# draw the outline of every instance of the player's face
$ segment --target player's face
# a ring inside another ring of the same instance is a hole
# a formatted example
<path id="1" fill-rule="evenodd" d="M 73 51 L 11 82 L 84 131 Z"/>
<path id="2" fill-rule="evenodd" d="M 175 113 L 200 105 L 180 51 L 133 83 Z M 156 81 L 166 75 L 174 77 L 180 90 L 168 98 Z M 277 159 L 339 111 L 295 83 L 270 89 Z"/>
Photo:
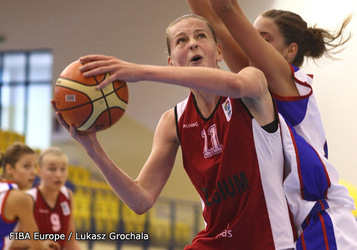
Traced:
<path id="1" fill-rule="evenodd" d="M 169 64 L 173 66 L 192 66 L 215 67 L 217 66 L 217 62 L 223 60 L 222 50 L 221 46 L 215 42 L 213 36 L 206 23 L 202 20 L 195 18 L 188 18 L 182 20 L 171 27 L 169 35 L 171 51 L 171 54 L 168 60 Z"/>
<path id="2" fill-rule="evenodd" d="M 256 20 L 254 24 L 254 26 L 264 39 L 271 45 L 281 54 L 286 58 L 287 58 L 287 53 L 289 48 L 290 47 L 285 44 L 285 42 L 284 38 L 277 25 L 273 20 L 273 19 L 267 17 L 259 16 Z"/>
<path id="3" fill-rule="evenodd" d="M 40 165 L 39 170 L 39 175 L 41 179 L 41 183 L 40 185 L 46 189 L 49 189 L 55 191 L 59 191 L 62 186 L 65 185 L 65 182 L 67 178 L 67 172 L 68 174 L 67 167 L 68 163 L 66 157 L 62 155 L 61 156 L 50 154 L 43 156 L 41 167 Z"/>
<path id="4" fill-rule="evenodd" d="M 11 181 L 15 182 L 19 187 L 20 190 L 31 188 L 33 184 L 34 180 L 36 176 L 36 166 L 37 158 L 36 154 L 24 154 L 15 164 L 15 166 L 7 168 L 7 172 L 8 171 L 10 176 L 12 176 L 12 180 Z"/>

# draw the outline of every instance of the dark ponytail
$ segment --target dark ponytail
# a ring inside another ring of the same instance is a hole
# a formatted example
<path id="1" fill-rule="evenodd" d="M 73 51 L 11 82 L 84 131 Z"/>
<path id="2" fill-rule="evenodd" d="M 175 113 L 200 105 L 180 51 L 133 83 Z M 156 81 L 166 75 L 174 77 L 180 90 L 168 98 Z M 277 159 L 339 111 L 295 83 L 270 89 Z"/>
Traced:
<path id="1" fill-rule="evenodd" d="M 288 45 L 295 42 L 298 46 L 298 51 L 292 63 L 294 65 L 300 67 L 303 63 L 305 56 L 317 59 L 324 55 L 333 60 L 333 55 L 339 53 L 343 48 L 336 50 L 339 47 L 343 45 L 350 40 L 351 34 L 349 33 L 346 39 L 343 33 L 345 29 L 352 17 L 351 15 L 344 20 L 341 26 L 336 32 L 332 33 L 326 30 L 316 27 L 316 25 L 312 27 L 308 27 L 306 22 L 298 15 L 293 12 L 273 9 L 262 14 L 262 16 L 270 18 L 274 20 L 285 39 L 285 44 Z"/>

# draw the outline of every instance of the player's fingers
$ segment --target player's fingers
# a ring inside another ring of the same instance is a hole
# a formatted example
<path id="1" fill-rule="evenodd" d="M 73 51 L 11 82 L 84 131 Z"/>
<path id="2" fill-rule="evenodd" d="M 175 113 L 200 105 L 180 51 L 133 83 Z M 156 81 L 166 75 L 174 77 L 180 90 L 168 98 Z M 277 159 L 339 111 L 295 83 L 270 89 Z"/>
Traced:
<path id="1" fill-rule="evenodd" d="M 104 74 L 109 72 L 107 67 L 103 66 L 99 66 L 92 65 L 94 66 L 90 68 L 90 67 L 81 68 L 79 69 L 83 72 L 83 76 L 87 77 L 96 76 L 94 75 Z M 85 66 L 87 66 L 86 64 Z"/>
<path id="2" fill-rule="evenodd" d="M 80 71 L 84 72 L 84 74 L 88 74 L 88 72 L 99 68 L 107 65 L 106 61 L 91 61 L 89 62 L 84 64 L 80 67 L 79 68 Z"/>
<path id="3" fill-rule="evenodd" d="M 111 57 L 108 56 L 95 54 L 92 55 L 88 55 L 80 57 L 79 60 L 81 63 L 85 63 L 93 61 L 101 60 L 105 60 Z"/>
<path id="4" fill-rule="evenodd" d="M 59 111 L 56 111 L 56 115 L 57 119 L 61 126 L 62 126 L 66 129 L 69 130 L 70 128 L 70 127 L 64 120 L 62 116 Z"/>
<path id="5" fill-rule="evenodd" d="M 110 76 L 100 83 L 100 84 L 95 88 L 99 90 L 103 88 L 109 84 L 116 80 L 114 75 L 112 75 Z"/>
<path id="6" fill-rule="evenodd" d="M 78 135 L 78 131 L 76 129 L 72 124 L 70 127 L 69 125 L 69 132 L 74 139 L 76 139 Z"/>
<path id="7" fill-rule="evenodd" d="M 61 125 L 67 129 L 69 128 L 68 124 L 64 121 L 62 117 L 55 104 L 55 102 L 52 98 L 51 103 L 52 109 L 53 109 L 56 115 L 58 121 Z"/>
<path id="8" fill-rule="evenodd" d="M 52 108 L 56 113 L 58 110 L 56 106 L 55 101 L 54 99 L 53 99 L 51 99 L 51 104 Z"/>

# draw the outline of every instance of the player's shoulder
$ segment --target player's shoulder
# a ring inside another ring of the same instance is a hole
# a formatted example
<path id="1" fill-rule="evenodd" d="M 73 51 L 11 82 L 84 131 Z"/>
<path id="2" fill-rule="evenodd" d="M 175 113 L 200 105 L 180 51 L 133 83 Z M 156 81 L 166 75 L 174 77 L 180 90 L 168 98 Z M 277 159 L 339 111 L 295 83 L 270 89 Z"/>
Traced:
<path id="1" fill-rule="evenodd" d="M 172 108 L 166 111 L 162 114 L 161 119 L 168 120 L 173 119 L 175 117 L 174 108 Z"/>
<path id="2" fill-rule="evenodd" d="M 11 190 L 8 195 L 7 198 L 7 203 L 15 205 L 12 207 L 19 207 L 23 208 L 23 206 L 26 206 L 31 205 L 31 200 L 29 196 L 24 192 L 19 190 Z"/>
<path id="3" fill-rule="evenodd" d="M 32 204 L 33 204 L 30 197 L 24 192 L 19 190 L 10 190 L 6 197 L 6 200 L 2 200 L 3 204 L 1 204 L 1 213 L 6 213 L 6 220 L 10 222 L 18 220 L 26 211 L 32 211 Z"/>
<path id="4" fill-rule="evenodd" d="M 178 140 L 176 130 L 176 125 L 175 112 L 174 108 L 172 108 L 163 113 L 158 124 L 156 128 L 155 133 L 156 138 L 160 138 L 166 141 L 168 141 L 178 143 Z"/>
<path id="5" fill-rule="evenodd" d="M 26 191 L 27 194 L 34 198 L 37 196 L 38 189 L 36 188 L 38 187 L 34 187 Z"/>
<path id="6" fill-rule="evenodd" d="M 70 189 L 65 186 L 62 186 L 60 190 L 60 193 L 66 197 L 67 199 L 71 199 L 73 194 L 72 193 Z"/>
<path id="7" fill-rule="evenodd" d="M 192 95 L 191 93 L 191 95 L 177 104 L 176 103 L 175 110 L 175 114 L 177 117 L 178 118 L 183 114 L 186 109 L 187 105 L 189 100 Z"/>

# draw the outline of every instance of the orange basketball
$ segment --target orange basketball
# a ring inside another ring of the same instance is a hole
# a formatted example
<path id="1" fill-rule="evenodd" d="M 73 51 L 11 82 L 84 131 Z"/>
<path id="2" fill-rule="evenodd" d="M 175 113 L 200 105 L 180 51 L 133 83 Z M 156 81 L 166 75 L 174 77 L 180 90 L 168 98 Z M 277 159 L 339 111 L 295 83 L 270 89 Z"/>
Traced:
<path id="1" fill-rule="evenodd" d="M 128 102 L 128 88 L 126 82 L 120 81 L 116 81 L 109 84 L 99 91 L 95 87 L 110 75 L 108 73 L 89 77 L 84 77 L 82 73 L 79 69 L 82 65 L 79 61 L 75 61 L 66 67 L 62 72 L 56 82 L 56 85 L 54 89 L 54 96 L 55 104 L 60 113 L 67 124 L 72 124 L 78 131 L 100 131 L 108 128 L 115 124 L 123 115 L 126 109 Z"/>

